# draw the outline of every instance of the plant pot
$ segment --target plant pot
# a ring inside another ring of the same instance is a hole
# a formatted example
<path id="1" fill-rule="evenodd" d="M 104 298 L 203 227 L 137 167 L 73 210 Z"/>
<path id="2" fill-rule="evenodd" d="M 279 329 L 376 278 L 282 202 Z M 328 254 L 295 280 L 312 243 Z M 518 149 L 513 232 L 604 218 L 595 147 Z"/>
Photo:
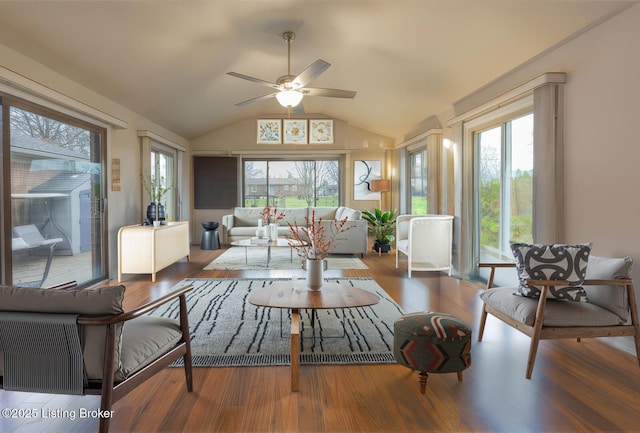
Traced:
<path id="1" fill-rule="evenodd" d="M 378 242 L 374 243 L 374 251 L 378 252 L 387 253 L 390 251 L 391 247 L 392 246 L 388 243 L 384 244 L 376 243 Z"/>
<path id="2" fill-rule="evenodd" d="M 147 220 L 151 223 L 157 220 L 160 221 L 165 221 L 165 209 L 163 205 L 159 203 L 152 202 L 147 206 L 146 213 Z M 157 204 L 157 210 L 155 209 Z"/>

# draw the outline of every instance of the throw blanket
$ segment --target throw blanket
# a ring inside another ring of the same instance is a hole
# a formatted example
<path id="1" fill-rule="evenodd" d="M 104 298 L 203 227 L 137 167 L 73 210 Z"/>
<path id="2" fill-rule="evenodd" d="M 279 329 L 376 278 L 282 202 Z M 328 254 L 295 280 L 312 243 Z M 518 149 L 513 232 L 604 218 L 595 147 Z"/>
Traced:
<path id="1" fill-rule="evenodd" d="M 82 395 L 84 382 L 82 349 L 78 332 L 77 315 L 13 312 L 0 312 L 0 349 L 3 353 L 4 368 L 3 377 L 3 385 L 6 390 Z"/>

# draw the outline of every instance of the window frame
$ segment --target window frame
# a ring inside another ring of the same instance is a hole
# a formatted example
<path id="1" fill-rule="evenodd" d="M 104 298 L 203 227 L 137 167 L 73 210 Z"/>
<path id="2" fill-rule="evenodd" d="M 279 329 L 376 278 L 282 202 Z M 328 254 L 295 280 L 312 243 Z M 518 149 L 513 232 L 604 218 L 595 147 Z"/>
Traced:
<path id="1" fill-rule="evenodd" d="M 268 157 L 246 157 L 241 160 L 242 173 L 241 200 L 242 206 L 247 206 L 247 191 L 246 162 L 261 163 L 265 163 L 266 191 L 266 203 L 272 206 L 277 206 L 278 202 L 274 203 L 271 197 L 273 192 L 273 188 L 269 182 L 270 177 L 269 170 L 269 163 L 273 162 L 277 163 L 282 162 L 288 162 L 292 163 L 299 162 L 313 162 L 315 163 L 324 161 L 335 162 L 338 172 L 337 183 L 337 201 L 338 205 L 342 205 L 343 189 L 343 166 L 342 159 L 337 156 L 331 156 L 313 157 L 297 155 L 290 158 Z M 317 177 L 314 173 L 314 202 L 313 207 L 318 206 L 318 192 L 319 186 L 317 181 Z M 291 186 L 286 185 L 286 190 L 293 194 L 298 192 L 298 184 L 291 184 Z"/>
<path id="2" fill-rule="evenodd" d="M 99 196 L 96 208 L 99 215 L 99 234 L 101 238 L 100 247 L 96 252 L 92 250 L 92 279 L 78 282 L 78 287 L 86 287 L 109 278 L 109 260 L 108 213 L 106 203 L 108 195 L 108 176 L 107 171 L 108 127 L 96 121 L 91 121 L 81 114 L 62 109 L 58 110 L 53 106 L 24 98 L 0 91 L 1 135 L 0 145 L 2 152 L 6 157 L 2 158 L 3 174 L 0 178 L 0 184 L 2 201 L 0 213 L 0 232 L 5 241 L 0 245 L 0 284 L 11 284 L 13 277 L 12 251 L 11 244 L 12 232 L 11 175 L 11 142 L 9 130 L 10 126 L 10 109 L 13 107 L 72 126 L 84 129 L 99 137 L 100 143 L 100 181 Z M 5 173 L 9 178 L 5 179 Z"/>
<path id="3" fill-rule="evenodd" d="M 479 208 L 479 151 L 476 139 L 477 134 L 529 114 L 535 115 L 533 92 L 528 92 L 518 99 L 503 105 L 494 110 L 464 122 L 464 142 L 470 143 L 472 155 L 472 164 L 473 168 L 471 198 L 472 205 L 471 222 L 472 227 L 471 246 L 471 263 L 478 263 L 481 259 Z M 492 258 L 494 262 L 512 262 L 514 257 L 503 254 Z M 488 270 L 473 268 L 473 274 L 485 279 L 488 275 Z M 532 212 L 532 231 L 535 226 L 535 214 Z M 505 188 L 501 188 L 502 196 L 507 193 Z M 535 127 L 533 141 L 535 150 Z M 507 155 L 501 155 L 501 159 L 505 159 Z M 501 167 L 501 175 L 503 175 L 502 169 L 505 167 Z M 535 182 L 533 186 L 535 196 Z M 504 203 L 504 197 L 500 198 Z M 503 212 L 500 218 L 504 218 Z M 534 174 L 536 169 L 534 164 Z"/>

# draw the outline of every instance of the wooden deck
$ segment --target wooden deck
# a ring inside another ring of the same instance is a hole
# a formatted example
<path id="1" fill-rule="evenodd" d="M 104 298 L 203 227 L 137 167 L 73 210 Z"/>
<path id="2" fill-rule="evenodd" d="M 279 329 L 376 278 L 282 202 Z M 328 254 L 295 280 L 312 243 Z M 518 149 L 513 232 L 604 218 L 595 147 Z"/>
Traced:
<path id="1" fill-rule="evenodd" d="M 48 287 L 63 283 L 71 280 L 82 281 L 88 281 L 92 279 L 92 261 L 91 252 L 83 252 L 73 256 L 69 255 L 54 255 L 52 259 L 49 273 L 47 278 L 42 285 Z M 28 255 L 14 257 L 13 270 L 13 280 L 16 285 L 22 282 L 36 281 L 42 278 L 46 263 L 47 256 Z"/>
<path id="2" fill-rule="evenodd" d="M 541 342 L 532 380 L 525 379 L 529 338 L 490 317 L 482 343 L 473 342 L 472 366 L 464 372 L 464 381 L 459 383 L 455 374 L 430 375 L 425 396 L 419 393 L 417 373 L 399 365 L 300 366 L 300 393 L 291 393 L 288 367 L 196 368 L 194 372 L 194 393 L 186 393 L 182 369 L 167 369 L 115 404 L 110 432 L 495 432 L 521 433 L 534 432 L 640 432 L 640 368 L 634 356 L 596 340 Z M 455 314 L 469 323 L 476 333 L 481 304 L 477 295 L 480 289 L 477 285 L 445 276 L 440 273 L 415 272 L 414 278 L 406 279 L 406 267 L 396 271 L 393 255 L 368 254 L 364 259 L 370 270 L 329 271 L 331 276 L 373 277 L 407 312 L 430 310 Z M 291 271 L 202 271 L 203 267 L 222 251 L 202 251 L 197 246 L 192 248 L 191 263 L 179 262 L 158 273 L 158 283 L 152 284 L 148 275 L 125 276 L 126 304 L 132 306 L 163 294 L 179 281 L 188 277 L 281 277 L 290 275 Z M 98 398 L 0 392 L 0 407 L 66 411 L 77 415 L 80 409 L 97 409 Z M 0 432 L 98 432 L 96 419 L 42 418 L 34 419 L 0 419 Z"/>

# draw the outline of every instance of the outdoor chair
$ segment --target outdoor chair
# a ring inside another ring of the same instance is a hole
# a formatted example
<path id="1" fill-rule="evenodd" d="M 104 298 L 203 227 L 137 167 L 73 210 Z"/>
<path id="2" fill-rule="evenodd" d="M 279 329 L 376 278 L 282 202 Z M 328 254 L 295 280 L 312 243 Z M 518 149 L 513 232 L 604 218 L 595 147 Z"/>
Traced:
<path id="1" fill-rule="evenodd" d="M 0 388 L 9 391 L 79 395 L 101 395 L 100 413 L 111 415 L 112 404 L 154 375 L 178 359 L 183 358 L 188 393 L 192 391 L 192 373 L 189 329 L 185 295 L 192 287 L 183 287 L 131 311 L 123 312 L 124 286 L 111 286 L 78 290 L 64 290 L 72 284 L 50 289 L 38 289 L 7 286 L 0 286 L 0 352 L 2 359 L 0 366 Z M 145 315 L 158 307 L 175 299 L 179 300 L 179 320 Z M 99 417 L 99 433 L 108 433 L 110 417 Z"/>
<path id="2" fill-rule="evenodd" d="M 452 262 L 453 216 L 445 215 L 399 215 L 396 220 L 396 268 L 399 268 L 400 254 L 407 256 L 408 277 L 411 278 L 412 271 L 447 271 L 451 275 Z"/>
<path id="3" fill-rule="evenodd" d="M 630 336 L 634 338 L 637 359 L 640 365 L 640 331 L 635 293 L 631 277 L 631 258 L 606 258 L 590 256 L 586 270 L 586 276 L 582 286 L 586 294 L 586 302 L 558 299 L 550 299 L 547 295 L 554 287 L 566 286 L 570 283 L 565 280 L 527 280 L 526 285 L 540 287 L 540 294 L 537 299 L 514 294 L 517 290 L 516 286 L 492 288 L 496 269 L 501 268 L 516 268 L 516 263 L 480 263 L 479 267 L 491 268 L 485 289 L 480 296 L 484 303 L 478 333 L 478 342 L 482 341 L 486 321 L 489 314 L 518 330 L 531 338 L 526 374 L 527 379 L 531 378 L 538 346 L 540 340 L 549 339 L 585 338 Z"/>
<path id="4" fill-rule="evenodd" d="M 55 249 L 57 244 L 64 240 L 61 238 L 45 238 L 34 224 L 13 227 L 12 250 L 15 252 L 23 250 L 31 252 L 36 252 L 39 250 L 43 250 L 47 256 L 45 267 L 41 276 L 37 280 L 26 282 L 22 282 L 18 285 L 22 287 L 42 287 L 49 273 Z"/>

